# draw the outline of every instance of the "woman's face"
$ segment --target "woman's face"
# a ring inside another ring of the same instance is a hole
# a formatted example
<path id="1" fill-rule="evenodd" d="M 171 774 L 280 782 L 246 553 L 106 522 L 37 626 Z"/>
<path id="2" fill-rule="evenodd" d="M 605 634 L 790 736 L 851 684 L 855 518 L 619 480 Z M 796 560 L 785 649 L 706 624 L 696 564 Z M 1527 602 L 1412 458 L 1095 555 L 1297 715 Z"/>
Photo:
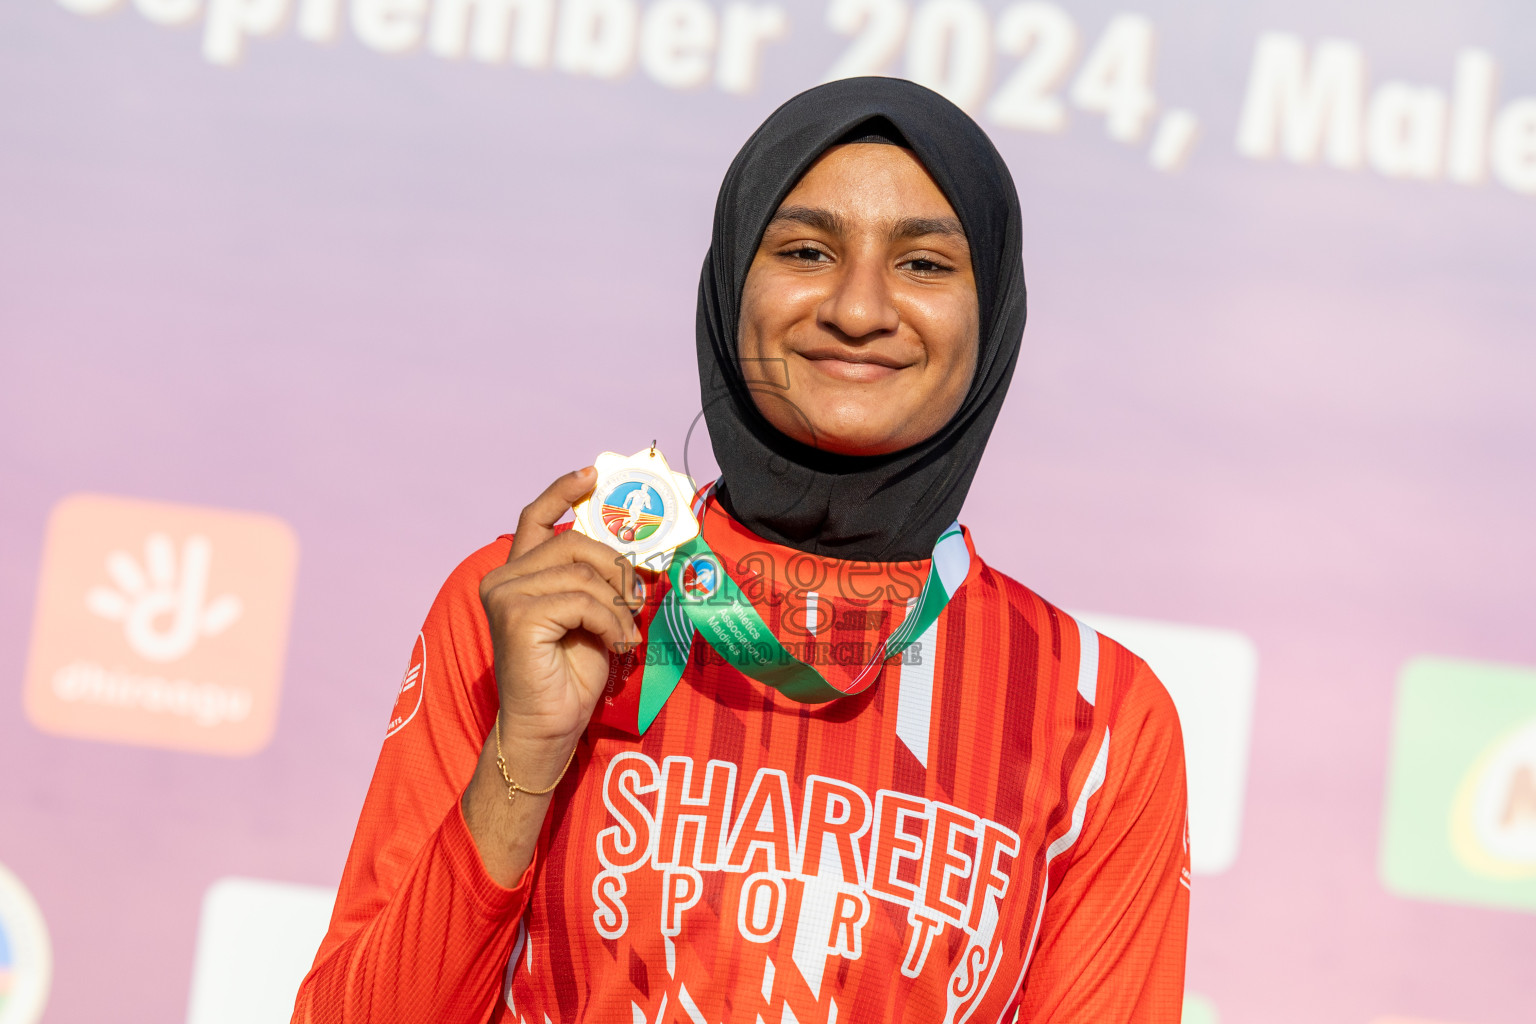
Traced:
<path id="1" fill-rule="evenodd" d="M 765 232 L 747 276 L 741 306 L 739 357 L 759 410 L 778 431 L 815 448 L 845 454 L 883 454 L 901 450 L 932 436 L 955 414 L 966 395 L 976 368 L 979 331 L 978 302 L 968 244 L 957 215 L 913 152 L 893 145 L 857 143 L 833 147 L 819 158 L 784 201 Z"/>

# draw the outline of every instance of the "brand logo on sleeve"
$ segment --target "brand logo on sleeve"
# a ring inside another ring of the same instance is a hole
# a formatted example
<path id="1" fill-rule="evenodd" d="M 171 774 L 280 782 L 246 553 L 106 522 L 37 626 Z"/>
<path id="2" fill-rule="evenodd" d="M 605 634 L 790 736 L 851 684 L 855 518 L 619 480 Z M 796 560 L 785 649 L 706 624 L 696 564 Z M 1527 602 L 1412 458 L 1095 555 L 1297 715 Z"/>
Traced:
<path id="1" fill-rule="evenodd" d="M 418 633 L 409 664 L 401 680 L 397 698 L 386 733 L 386 739 L 394 735 L 416 716 L 421 707 L 426 679 L 426 665 L 423 633 Z"/>
<path id="2" fill-rule="evenodd" d="M 52 512 L 45 540 L 25 694 L 27 711 L 34 724 L 48 732 L 133 744 L 232 755 L 250 754 L 266 744 L 274 727 L 296 560 L 293 534 L 281 520 L 258 514 L 81 494 L 61 501 Z"/>
<path id="3" fill-rule="evenodd" d="M 1381 853 L 1383 883 L 1402 894 L 1421 898 L 1536 910 L 1536 670 L 1462 661 L 1418 659 L 1405 667 L 1399 682 L 1388 797 Z"/>

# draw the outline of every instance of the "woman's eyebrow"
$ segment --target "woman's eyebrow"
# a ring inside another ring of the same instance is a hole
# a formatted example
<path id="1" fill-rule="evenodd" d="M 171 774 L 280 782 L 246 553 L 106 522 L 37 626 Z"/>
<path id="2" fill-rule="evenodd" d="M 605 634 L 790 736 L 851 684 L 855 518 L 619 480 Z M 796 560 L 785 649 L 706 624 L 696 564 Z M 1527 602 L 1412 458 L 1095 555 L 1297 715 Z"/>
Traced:
<path id="1" fill-rule="evenodd" d="M 966 239 L 962 224 L 954 217 L 908 217 L 893 222 L 889 230 L 889 238 L 893 241 L 903 240 L 932 235 L 948 235 Z M 846 235 L 847 225 L 843 218 L 834 212 L 823 208 L 799 206 L 786 206 L 779 209 L 773 218 L 770 225 L 782 223 L 796 223 L 835 235 Z"/>
<path id="2" fill-rule="evenodd" d="M 910 239 L 930 235 L 953 235 L 965 241 L 966 235 L 958 219 L 947 217 L 928 218 L 922 217 L 913 217 L 899 220 L 892 225 L 889 236 L 892 241 Z"/>
<path id="3" fill-rule="evenodd" d="M 825 209 L 799 206 L 786 206 L 780 208 L 774 216 L 771 225 L 783 222 L 797 223 L 836 235 L 845 234 L 845 224 L 842 218 L 833 212 Z"/>

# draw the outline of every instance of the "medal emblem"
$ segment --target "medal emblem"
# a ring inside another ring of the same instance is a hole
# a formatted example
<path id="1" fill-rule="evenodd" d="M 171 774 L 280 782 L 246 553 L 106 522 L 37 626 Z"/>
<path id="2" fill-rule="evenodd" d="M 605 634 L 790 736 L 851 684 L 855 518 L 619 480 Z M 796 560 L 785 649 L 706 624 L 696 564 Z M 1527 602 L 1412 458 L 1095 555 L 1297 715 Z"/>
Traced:
<path id="1" fill-rule="evenodd" d="M 591 494 L 574 506 L 575 530 L 611 546 L 637 566 L 661 572 L 669 563 L 673 549 L 697 536 L 700 528 L 690 506 L 694 489 L 692 480 L 685 474 L 673 472 L 655 446 L 627 457 L 613 452 L 604 452 L 593 461 L 599 477 Z"/>
<path id="2" fill-rule="evenodd" d="M 620 485 L 602 500 L 601 519 L 608 531 L 624 543 L 643 542 L 657 531 L 665 521 L 665 503 L 650 483 L 643 481 L 630 481 Z"/>

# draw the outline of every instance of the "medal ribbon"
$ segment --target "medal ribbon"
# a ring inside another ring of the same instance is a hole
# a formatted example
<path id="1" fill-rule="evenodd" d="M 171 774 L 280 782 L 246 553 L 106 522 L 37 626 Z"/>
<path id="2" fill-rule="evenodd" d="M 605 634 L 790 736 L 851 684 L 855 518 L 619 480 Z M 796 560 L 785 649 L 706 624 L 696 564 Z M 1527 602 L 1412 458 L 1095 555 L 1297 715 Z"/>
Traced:
<path id="1" fill-rule="evenodd" d="M 872 684 L 884 662 L 905 650 L 938 618 L 970 571 L 970 553 L 957 522 L 942 533 L 933 550 L 928 577 L 901 624 L 879 644 L 870 660 L 846 687 L 838 687 L 811 665 L 793 655 L 775 636 L 725 569 L 723 561 L 700 535 L 676 549 L 667 573 L 670 583 L 647 632 L 647 654 L 638 706 L 638 730 L 643 735 L 680 680 L 696 632 L 726 661 L 749 677 L 800 703 L 822 703 L 859 693 Z M 686 568 L 704 560 L 712 566 L 716 587 L 711 593 L 690 594 L 683 585 Z"/>

